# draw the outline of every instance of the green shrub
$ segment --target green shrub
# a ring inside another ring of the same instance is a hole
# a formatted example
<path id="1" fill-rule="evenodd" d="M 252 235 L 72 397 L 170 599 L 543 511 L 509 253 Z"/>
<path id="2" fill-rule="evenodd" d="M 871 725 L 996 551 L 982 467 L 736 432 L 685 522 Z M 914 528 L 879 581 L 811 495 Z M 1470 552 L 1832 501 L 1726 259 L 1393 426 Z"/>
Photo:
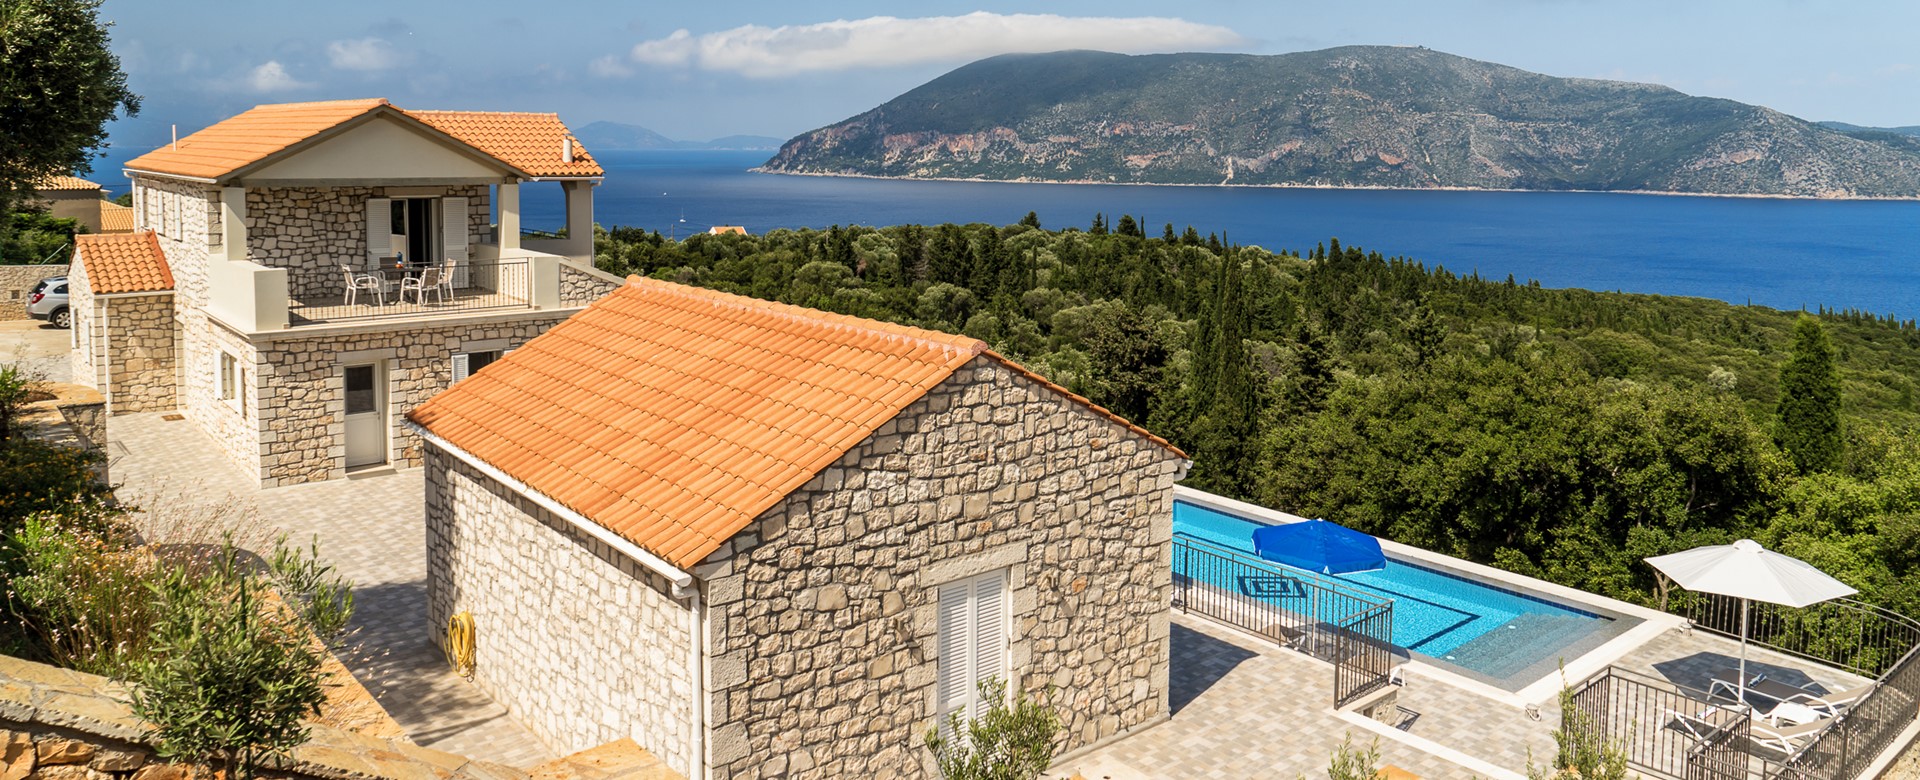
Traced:
<path id="1" fill-rule="evenodd" d="M 1061 727 L 1060 718 L 1051 708 L 1030 700 L 1022 690 L 1009 703 L 1005 683 L 991 678 L 980 682 L 979 691 L 992 705 L 981 717 L 963 721 L 957 713 L 926 731 L 925 742 L 934 755 L 942 777 L 948 780 L 1033 780 L 1051 764 L 1054 740 Z"/>
<path id="2" fill-rule="evenodd" d="M 1343 742 L 1333 753 L 1326 773 L 1329 780 L 1376 780 L 1379 774 L 1380 755 L 1377 738 L 1363 750 L 1353 747 L 1350 733 L 1343 737 Z M 1299 780 L 1305 780 L 1305 775 L 1301 774 Z"/>
<path id="3" fill-rule="evenodd" d="M 264 572 L 248 572 L 239 561 L 240 552 L 229 543 L 207 569 L 174 562 L 151 587 L 158 605 L 149 655 L 134 666 L 134 711 L 155 725 L 159 753 L 171 759 L 215 765 L 243 778 L 251 776 L 264 758 L 282 755 L 308 738 L 307 720 L 317 715 L 327 696 L 322 677 L 322 641 L 336 638 L 351 614 L 351 589 L 327 568 L 281 544 Z M 275 601 L 266 586 L 270 583 L 290 584 L 305 591 L 288 595 L 286 604 Z M 316 638 L 315 626 L 333 633 Z"/>
<path id="4" fill-rule="evenodd" d="M 135 660 L 145 656 L 155 615 L 155 603 L 150 587 L 156 572 L 152 560 L 140 550 L 127 548 L 98 531 L 68 529 L 55 520 L 30 517 L 9 545 L 18 569 L 10 582 L 15 614 L 48 660 L 65 667 L 113 677 L 124 677 Z"/>

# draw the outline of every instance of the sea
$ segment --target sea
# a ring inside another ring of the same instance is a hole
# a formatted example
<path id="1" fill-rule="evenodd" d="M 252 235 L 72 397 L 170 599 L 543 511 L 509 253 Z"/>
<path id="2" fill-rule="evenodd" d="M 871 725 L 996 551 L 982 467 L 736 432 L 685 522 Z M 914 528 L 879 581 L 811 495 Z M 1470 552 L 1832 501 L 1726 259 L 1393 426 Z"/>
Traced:
<path id="1" fill-rule="evenodd" d="M 1819 200 L 1592 193 L 1434 191 L 917 181 L 762 174 L 749 171 L 771 155 L 763 151 L 608 151 L 595 153 L 608 172 L 595 197 L 596 218 L 602 225 L 639 227 L 679 238 L 718 225 L 739 225 L 756 234 L 779 228 L 981 222 L 1006 226 L 1034 211 L 1046 228 L 1088 227 L 1095 214 L 1133 215 L 1155 236 L 1169 223 L 1239 244 L 1305 253 L 1328 240 L 1489 278 L 1539 282 L 1543 286 L 1704 297 L 1787 310 L 1849 309 L 1920 320 L 1920 202 Z M 556 229 L 564 223 L 564 201 L 556 183 L 523 187 L 523 224 L 530 229 Z M 118 171 L 118 164 L 103 160 L 95 170 Z"/>

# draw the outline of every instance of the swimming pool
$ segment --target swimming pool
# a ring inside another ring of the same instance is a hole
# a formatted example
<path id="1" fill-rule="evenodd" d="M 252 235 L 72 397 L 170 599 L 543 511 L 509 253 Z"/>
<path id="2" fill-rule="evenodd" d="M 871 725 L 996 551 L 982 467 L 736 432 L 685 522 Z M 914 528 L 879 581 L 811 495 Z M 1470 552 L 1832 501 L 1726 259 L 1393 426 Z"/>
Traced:
<path id="1" fill-rule="evenodd" d="M 1434 566 L 1389 555 L 1385 569 L 1333 576 L 1333 580 L 1365 595 L 1393 602 L 1392 642 L 1439 665 L 1513 691 L 1547 673 L 1562 659 L 1574 657 L 1619 632 L 1622 620 Z M 1253 555 L 1252 531 L 1268 523 L 1182 500 L 1174 501 L 1174 533 Z M 1301 573 L 1302 578 L 1322 579 L 1320 575 L 1269 561 L 1278 570 Z"/>

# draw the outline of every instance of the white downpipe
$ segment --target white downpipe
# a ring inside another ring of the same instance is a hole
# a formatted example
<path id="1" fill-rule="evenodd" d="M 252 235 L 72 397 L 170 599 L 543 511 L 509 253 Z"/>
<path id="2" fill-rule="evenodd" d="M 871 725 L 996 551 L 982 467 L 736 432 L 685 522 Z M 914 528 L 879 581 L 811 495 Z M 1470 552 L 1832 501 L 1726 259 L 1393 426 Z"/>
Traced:
<path id="1" fill-rule="evenodd" d="M 689 780 L 706 780 L 710 775 L 705 753 L 705 706 L 706 686 L 704 678 L 705 638 L 705 606 L 697 586 L 688 588 L 689 610 L 691 624 L 689 634 L 689 663 L 691 724 L 689 742 Z"/>
<path id="2" fill-rule="evenodd" d="M 613 548 L 666 578 L 672 583 L 675 597 L 684 597 L 693 581 L 692 575 L 677 568 L 671 564 L 517 480 L 460 448 L 433 434 L 411 420 L 407 420 L 405 425 L 426 440 L 448 452 L 464 463 L 530 499 L 583 532 L 606 543 Z"/>

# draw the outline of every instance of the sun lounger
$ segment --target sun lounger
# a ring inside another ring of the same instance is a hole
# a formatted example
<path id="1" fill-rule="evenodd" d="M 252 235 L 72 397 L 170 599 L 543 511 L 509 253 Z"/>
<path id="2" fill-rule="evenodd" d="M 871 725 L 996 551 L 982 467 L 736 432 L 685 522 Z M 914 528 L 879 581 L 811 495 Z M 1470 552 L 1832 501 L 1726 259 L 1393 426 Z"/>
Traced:
<path id="1" fill-rule="evenodd" d="M 1782 758 L 1794 755 L 1832 722 L 1831 718 L 1822 718 L 1796 725 L 1774 725 L 1757 716 L 1752 719 L 1750 726 L 1750 740 L 1755 746 L 1777 754 Z"/>
<path id="2" fill-rule="evenodd" d="M 1874 688 L 1874 682 L 1843 691 L 1822 693 L 1769 678 L 1763 674 L 1754 674 L 1745 687 L 1748 694 L 1747 703 L 1756 710 L 1768 713 L 1769 719 L 1778 721 L 1781 717 L 1772 713 L 1782 704 L 1794 704 L 1825 717 L 1836 715 L 1862 698 Z M 1709 688 L 1710 695 L 1723 696 L 1730 700 L 1738 700 L 1738 672 L 1728 669 L 1717 674 L 1712 678 Z M 1754 702 L 1755 694 L 1771 702 Z M 1812 719 L 1808 717 L 1791 717 L 1796 722 Z"/>

